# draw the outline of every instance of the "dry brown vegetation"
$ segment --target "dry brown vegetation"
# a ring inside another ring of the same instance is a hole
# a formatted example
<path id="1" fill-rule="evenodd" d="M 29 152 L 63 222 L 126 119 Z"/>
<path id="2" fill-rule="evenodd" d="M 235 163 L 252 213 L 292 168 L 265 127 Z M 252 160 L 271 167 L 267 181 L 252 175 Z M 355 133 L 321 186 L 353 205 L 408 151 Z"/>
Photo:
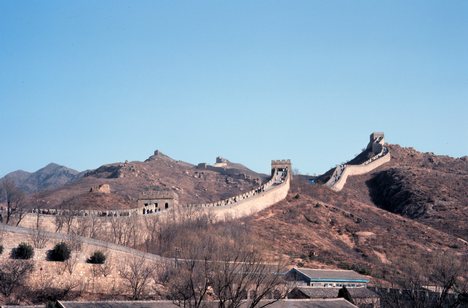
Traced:
<path id="1" fill-rule="evenodd" d="M 466 157 L 458 159 L 417 152 L 397 146 L 390 146 L 392 161 L 366 175 L 349 178 L 343 190 L 338 193 L 319 185 L 311 185 L 305 176 L 295 176 L 287 199 L 255 215 L 238 220 L 215 221 L 210 214 L 200 211 L 189 211 L 175 215 L 162 215 L 119 218 L 76 217 L 72 215 L 50 217 L 26 216 L 21 224 L 37 230 L 29 239 L 37 251 L 36 255 L 42 255 L 54 243 L 44 237 L 43 229 L 73 235 L 68 243 L 74 249 L 73 258 L 64 263 L 45 267 L 45 260 L 35 258 L 36 265 L 31 275 L 34 279 L 20 281 L 20 285 L 26 285 L 31 291 L 16 300 L 40 302 L 54 298 L 85 298 L 89 299 L 136 298 L 170 299 L 182 306 L 198 307 L 204 299 L 217 299 L 221 306 L 235 307 L 248 290 L 255 289 L 256 277 L 264 277 L 262 288 L 270 283 L 275 288 L 258 289 L 253 294 L 272 296 L 275 290 L 281 291 L 280 283 L 271 276 L 271 268 L 264 266 L 266 262 L 276 265 L 282 263 L 311 267 L 349 268 L 370 276 L 374 285 L 396 286 L 417 290 L 423 285 L 439 285 L 442 290 L 434 305 L 441 302 L 449 291 L 465 292 L 468 279 L 466 267 L 468 251 L 466 207 L 468 203 L 466 193 L 468 174 Z M 197 193 L 200 200 L 215 199 L 224 194 L 234 194 L 255 182 L 244 178 L 235 184 L 227 184 L 226 176 L 206 169 L 203 174 L 192 166 L 161 156 L 156 156 L 144 163 L 128 163 L 99 169 L 88 175 L 102 183 L 116 182 L 128 196 L 138 193 L 133 186 L 153 181 L 176 184 L 187 189 L 181 195 L 188 198 L 190 193 Z M 104 265 L 93 265 L 84 263 L 92 249 L 80 243 L 77 236 L 90 237 L 160 255 L 170 258 L 171 262 L 155 263 L 133 256 L 107 252 L 110 256 Z M 63 197 L 62 193 L 77 189 L 80 203 L 81 188 L 88 187 L 87 179 L 50 194 L 55 198 Z M 91 203 L 106 198 L 113 202 L 121 202 L 107 195 L 85 192 Z M 418 306 L 420 297 L 405 299 Z M 257 274 L 243 277 L 238 272 Z M 4 252 L 1 257 L 4 263 L 8 259 Z M 57 275 L 63 276 L 65 280 L 55 280 Z M 387 298 L 388 303 L 401 299 Z M 235 290 L 233 285 L 246 286 Z M 67 203 L 72 210 L 74 203 Z"/>
<path id="2" fill-rule="evenodd" d="M 468 253 L 466 229 L 468 219 L 466 212 L 468 202 L 466 198 L 468 171 L 466 158 L 453 158 L 418 152 L 397 146 L 390 146 L 392 161 L 366 175 L 350 177 L 344 189 L 338 193 L 319 185 L 310 184 L 307 177 L 296 176 L 293 181 L 289 198 L 255 216 L 242 220 L 254 230 L 253 234 L 270 243 L 272 250 L 289 256 L 291 261 L 308 266 L 335 266 L 343 268 L 352 268 L 381 280 L 395 281 L 401 276 L 415 272 L 426 272 L 425 268 L 432 268 L 437 262 L 440 255 L 449 255 L 457 261 L 462 260 Z M 389 190 L 400 183 L 384 183 L 380 181 L 380 174 L 393 171 L 407 172 L 406 185 L 401 185 L 406 192 L 390 196 L 382 192 L 389 205 L 396 207 L 402 204 L 408 207 L 425 207 L 423 216 L 413 216 L 403 212 L 393 213 L 374 204 L 376 183 Z M 464 277 L 468 280 L 465 272 Z"/>
<path id="3" fill-rule="evenodd" d="M 285 296 L 287 290 L 280 277 L 274 274 L 279 271 L 278 263 L 266 264 L 257 244 L 249 242 L 249 233 L 244 228 L 237 228 L 234 221 L 227 223 L 231 227 L 220 230 L 221 224 L 213 223 L 211 216 L 201 213 L 191 213 L 177 221 L 156 223 L 148 221 L 148 226 L 158 226 L 152 233 L 148 232 L 146 240 L 138 247 L 158 252 L 171 258 L 157 262 L 132 255 L 106 251 L 107 259 L 103 265 L 87 264 L 86 260 L 96 248 L 80 242 L 76 236 L 72 236 L 67 244 L 72 250 L 72 256 L 64 262 L 49 262 L 45 260 L 46 251 L 54 245 L 53 241 L 48 242 L 45 247 L 36 249 L 34 260 L 35 267 L 30 276 L 25 274 L 20 282 L 22 292 L 5 295 L 4 302 L 19 303 L 35 303 L 59 299 L 105 299 L 109 298 L 134 299 L 169 299 L 181 305 L 199 307 L 204 300 L 218 300 L 222 307 L 237 307 L 248 292 L 256 302 L 269 297 L 273 301 Z M 5 246 L 7 250 L 20 240 L 20 235 L 9 235 Z M 10 262 L 7 255 L 3 255 L 0 261 L 3 265 Z"/>

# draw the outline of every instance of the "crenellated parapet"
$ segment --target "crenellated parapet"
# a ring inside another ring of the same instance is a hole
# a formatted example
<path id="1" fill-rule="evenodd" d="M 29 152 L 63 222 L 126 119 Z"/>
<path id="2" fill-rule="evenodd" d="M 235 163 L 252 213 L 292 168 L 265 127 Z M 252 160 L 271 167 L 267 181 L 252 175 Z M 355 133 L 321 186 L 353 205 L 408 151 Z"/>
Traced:
<path id="1" fill-rule="evenodd" d="M 281 169 L 279 168 L 290 169 L 291 167 L 291 160 L 287 159 L 282 159 L 284 160 L 273 160 L 271 161 L 271 165 L 272 169 Z"/>
<path id="2" fill-rule="evenodd" d="M 336 167 L 332 175 L 325 185 L 336 191 L 341 191 L 346 182 L 348 176 L 359 175 L 365 174 L 373 170 L 390 161 L 391 157 L 388 149 L 385 145 L 384 136 L 384 132 L 373 132 L 370 136 L 370 141 L 365 151 L 373 152 L 373 156 L 364 162 L 358 165 L 341 164 Z"/>
<path id="3" fill-rule="evenodd" d="M 271 163 L 272 177 L 277 171 L 285 173 L 288 177 L 288 179 L 291 179 L 292 177 L 292 167 L 291 160 L 287 159 L 282 159 L 284 160 L 272 160 Z"/>
<path id="4" fill-rule="evenodd" d="M 370 139 L 367 149 L 372 151 L 373 154 L 378 155 L 382 150 L 385 144 L 384 135 L 384 133 L 382 132 L 374 132 L 370 135 Z"/>

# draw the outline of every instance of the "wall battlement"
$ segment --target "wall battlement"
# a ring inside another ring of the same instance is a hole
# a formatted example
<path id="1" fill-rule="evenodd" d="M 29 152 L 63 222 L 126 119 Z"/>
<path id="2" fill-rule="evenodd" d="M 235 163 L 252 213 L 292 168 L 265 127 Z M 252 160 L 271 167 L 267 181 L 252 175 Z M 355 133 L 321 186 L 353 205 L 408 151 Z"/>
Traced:
<path id="1" fill-rule="evenodd" d="M 346 164 L 337 166 L 329 180 L 324 184 L 333 190 L 338 191 L 342 190 L 346 182 L 348 176 L 359 175 L 365 174 L 371 171 L 388 162 L 391 158 L 390 153 L 388 149 L 385 145 L 384 136 L 384 132 L 373 132 L 370 136 L 370 141 L 365 151 L 371 151 L 375 155 L 359 165 L 350 165 Z"/>
<path id="2" fill-rule="evenodd" d="M 284 160 L 272 160 L 271 163 L 272 168 L 277 167 L 291 167 L 291 160 L 287 159 L 282 159 Z"/>

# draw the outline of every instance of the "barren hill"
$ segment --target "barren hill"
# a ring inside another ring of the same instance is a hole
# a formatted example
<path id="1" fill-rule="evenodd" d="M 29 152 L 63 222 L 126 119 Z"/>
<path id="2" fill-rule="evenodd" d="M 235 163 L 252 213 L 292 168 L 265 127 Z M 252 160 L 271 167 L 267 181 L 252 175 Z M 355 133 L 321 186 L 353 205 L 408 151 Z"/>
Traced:
<path id="1" fill-rule="evenodd" d="M 392 160 L 369 174 L 350 178 L 342 192 L 349 198 L 356 196 L 357 200 L 375 205 L 388 211 L 402 215 L 447 233 L 456 235 L 468 241 L 468 194 L 468 157 L 455 158 L 419 152 L 411 148 L 403 148 L 397 145 L 389 145 Z"/>
<path id="2" fill-rule="evenodd" d="M 76 179 L 80 176 L 78 171 L 53 163 L 51 163 L 46 166 L 32 173 L 21 170 L 18 170 L 10 173 L 0 180 L 7 179 L 11 179 L 20 189 L 26 193 L 33 193 L 41 191 L 54 189 L 64 185 Z"/>
<path id="3" fill-rule="evenodd" d="M 158 151 L 142 163 L 138 161 L 108 164 L 87 172 L 79 179 L 52 191 L 42 192 L 32 195 L 29 202 L 45 208 L 64 207 L 69 207 L 77 209 L 117 209 L 136 207 L 136 202 L 141 193 L 150 193 L 154 191 L 167 190 L 175 192 L 178 196 L 180 203 L 188 203 L 213 201 L 237 194 L 252 189 L 267 177 L 236 165 L 212 169 L 201 168 L 184 162 L 175 160 Z"/>
<path id="4" fill-rule="evenodd" d="M 420 267 L 421 271 L 435 263 L 441 254 L 447 253 L 461 259 L 468 255 L 468 218 L 466 212 L 468 205 L 466 193 L 468 186 L 467 157 L 457 158 L 417 152 L 413 149 L 390 145 L 392 161 L 365 175 L 350 177 L 341 192 L 335 192 L 325 186 L 310 184 L 307 176 L 296 176 L 293 181 L 290 193 L 287 199 L 256 215 L 244 220 L 244 223 L 251 226 L 253 235 L 267 243 L 273 253 L 286 255 L 293 262 L 307 266 L 328 266 L 354 269 L 378 278 L 393 280 L 403 272 L 410 273 L 408 268 Z"/>

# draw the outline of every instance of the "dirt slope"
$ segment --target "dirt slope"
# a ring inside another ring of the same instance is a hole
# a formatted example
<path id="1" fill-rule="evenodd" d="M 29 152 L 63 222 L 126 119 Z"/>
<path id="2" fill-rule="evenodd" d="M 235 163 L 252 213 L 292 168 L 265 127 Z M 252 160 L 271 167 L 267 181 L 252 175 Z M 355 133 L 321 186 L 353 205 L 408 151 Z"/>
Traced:
<path id="1" fill-rule="evenodd" d="M 374 204 L 393 213 L 397 213 L 447 233 L 456 235 L 468 241 L 468 157 L 455 158 L 419 152 L 411 148 L 403 148 L 397 145 L 389 145 L 392 160 L 369 174 L 349 178 L 342 192 L 346 196 L 370 204 Z"/>
<path id="2" fill-rule="evenodd" d="M 409 267 L 423 270 L 435 262 L 440 255 L 448 253 L 460 259 L 468 255 L 468 202 L 467 198 L 468 184 L 467 157 L 457 158 L 418 152 L 411 148 L 405 148 L 395 145 L 389 145 L 392 161 L 365 175 L 349 177 L 342 192 L 335 192 L 321 185 L 311 185 L 306 176 L 295 176 L 290 193 L 286 200 L 244 221 L 251 226 L 253 235 L 260 240 L 266 241 L 272 252 L 285 255 L 293 262 L 307 266 L 328 266 L 354 269 L 377 278 L 391 280 L 397 277 Z"/>
<path id="3" fill-rule="evenodd" d="M 450 253 L 460 258 L 468 253 L 468 244 L 452 235 L 437 230 L 421 223 L 363 202 L 332 191 L 325 187 L 311 185 L 302 178 L 296 178 L 293 182 L 292 190 L 286 200 L 244 221 L 251 227 L 252 235 L 260 241 L 266 241 L 272 252 L 284 255 L 291 261 L 302 266 L 351 268 L 365 274 L 391 281 L 409 266 L 413 267 L 424 266 L 434 263 L 441 253 Z"/>

